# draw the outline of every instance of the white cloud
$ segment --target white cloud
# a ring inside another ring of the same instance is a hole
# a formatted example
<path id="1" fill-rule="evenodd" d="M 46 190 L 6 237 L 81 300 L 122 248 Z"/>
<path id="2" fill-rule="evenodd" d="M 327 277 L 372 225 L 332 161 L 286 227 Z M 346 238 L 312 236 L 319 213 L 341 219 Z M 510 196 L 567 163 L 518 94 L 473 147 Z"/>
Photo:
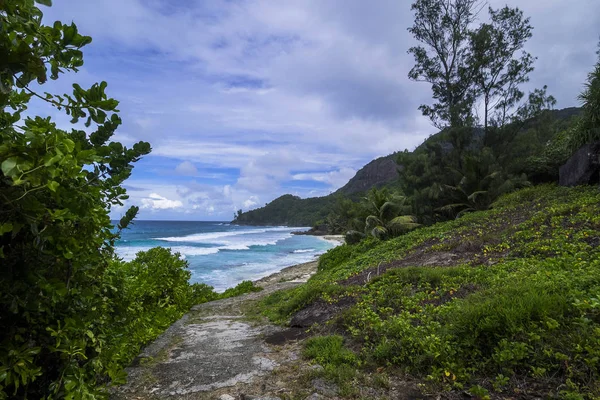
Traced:
<path id="1" fill-rule="evenodd" d="M 142 208 L 156 210 L 161 210 L 179 208 L 183 206 L 182 202 L 178 200 L 170 200 L 165 197 L 159 195 L 155 193 L 151 193 L 148 197 L 141 200 Z"/>
<path id="2" fill-rule="evenodd" d="M 72 81 L 87 83 L 103 80 L 109 81 L 108 93 L 119 99 L 124 124 L 115 137 L 129 145 L 141 139 L 151 142 L 154 151 L 135 168 L 132 178 L 146 176 L 145 190 L 132 194 L 131 202 L 147 205 L 146 211 L 156 208 L 153 203 L 181 206 L 162 208 L 172 213 L 196 209 L 199 218 L 209 213 L 230 217 L 232 210 L 262 205 L 289 190 L 304 196 L 327 193 L 344 184 L 356 170 L 374 158 L 416 146 L 435 131 L 417 109 L 419 104 L 430 101 L 430 85 L 408 81 L 407 74 L 413 61 L 406 51 L 414 42 L 406 28 L 412 24 L 411 1 L 380 0 L 375 4 L 362 0 L 268 0 L 238 1 L 220 0 L 175 2 L 131 0 L 64 0 L 45 10 L 49 23 L 56 19 L 78 23 L 80 32 L 91 35 L 95 41 L 84 49 L 86 65 L 79 74 L 46 84 L 48 91 L 67 92 Z M 549 91 L 556 96 L 561 107 L 577 105 L 575 98 L 593 62 L 600 21 L 600 2 L 591 0 L 566 3 L 561 0 L 509 1 L 509 5 L 522 7 L 536 29 L 527 49 L 538 58 L 537 69 L 531 76 L 530 88 L 549 84 Z M 329 188 L 295 188 L 288 185 L 289 179 L 325 183 Z M 165 158 L 178 175 L 155 173 Z M 505 0 L 489 0 L 493 7 L 504 6 Z M 151 193 L 161 193 L 165 200 L 149 198 Z M 60 125 L 68 125 L 68 118 L 61 116 Z"/>
<path id="3" fill-rule="evenodd" d="M 175 172 L 178 174 L 186 176 L 194 176 L 198 175 L 198 171 L 195 165 L 189 161 L 185 161 L 181 163 L 175 168 Z"/>
<path id="4" fill-rule="evenodd" d="M 250 209 L 258 205 L 258 200 L 256 196 L 251 196 L 250 198 L 243 202 L 243 205 L 244 209 Z"/>
<path id="5" fill-rule="evenodd" d="M 351 168 L 342 168 L 342 169 L 334 171 L 318 173 L 301 173 L 293 175 L 291 179 L 298 180 L 310 180 L 318 182 L 322 182 L 331 185 L 332 189 L 336 190 L 344 185 L 356 174 L 356 170 Z"/>

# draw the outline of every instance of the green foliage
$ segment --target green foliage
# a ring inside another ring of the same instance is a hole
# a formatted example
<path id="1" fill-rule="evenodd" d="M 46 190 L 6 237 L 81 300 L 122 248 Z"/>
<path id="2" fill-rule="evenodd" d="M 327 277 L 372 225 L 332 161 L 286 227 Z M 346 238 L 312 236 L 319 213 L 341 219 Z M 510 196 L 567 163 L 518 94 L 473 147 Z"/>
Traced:
<path id="1" fill-rule="evenodd" d="M 475 97 L 470 77 L 472 69 L 469 64 L 468 42 L 471 25 L 476 16 L 476 0 L 456 0 L 452 1 L 428 0 L 418 0 L 413 3 L 411 8 L 415 15 L 415 22 L 408 30 L 421 45 L 408 49 L 415 59 L 415 65 L 409 73 L 409 79 L 431 83 L 433 99 L 437 102 L 432 105 L 422 105 L 418 108 L 429 118 L 435 126 L 441 129 L 447 126 L 455 127 L 468 126 L 472 118 L 472 110 Z"/>
<path id="2" fill-rule="evenodd" d="M 108 215 L 113 206 L 121 206 L 128 196 L 121 184 L 129 177 L 135 162 L 151 151 L 148 143 L 140 142 L 129 148 L 110 140 L 121 121 L 117 108 L 118 102 L 106 95 L 107 83 L 102 82 L 85 89 L 74 83 L 72 93 L 62 95 L 38 94 L 28 86 L 34 81 L 42 85 L 48 78 L 57 79 L 62 72 L 75 71 L 83 65 L 82 47 L 91 42 L 91 38 L 79 34 L 76 26 L 57 22 L 50 26 L 42 25 L 42 13 L 32 0 L 0 1 L 0 258 L 3 269 L 0 279 L 0 320 L 3 328 L 0 334 L 0 398 L 88 399 L 105 397 L 106 384 L 124 382 L 123 369 L 137 354 L 141 346 L 153 339 L 194 304 L 216 298 L 212 288 L 205 285 L 190 285 L 186 263 L 165 249 L 154 249 L 137 255 L 136 259 L 126 263 L 114 258 L 114 242 L 137 214 L 137 207 L 130 208 L 114 228 Z M 70 116 L 73 124 L 82 120 L 87 130 L 61 130 L 49 118 L 23 117 L 29 101 L 34 96 Z M 52 2 L 45 0 L 37 3 L 49 6 Z"/>
<path id="3" fill-rule="evenodd" d="M 572 134 L 570 142 L 571 153 L 575 151 L 580 147 L 585 144 L 600 140 L 600 45 L 599 43 L 598 57 L 598 61 L 588 76 L 584 89 L 579 98 L 583 105 L 583 111 L 578 129 Z"/>
<path id="4" fill-rule="evenodd" d="M 329 365 L 338 366 L 342 364 L 355 364 L 359 361 L 355 354 L 343 346 L 343 337 L 336 335 L 331 336 L 319 336 L 309 338 L 304 344 L 304 348 L 303 355 L 308 358 L 324 366 Z"/>
<path id="5" fill-rule="evenodd" d="M 521 100 L 524 95 L 518 86 L 528 81 L 528 74 L 533 71 L 534 58 L 528 53 L 524 51 L 515 59 L 515 53 L 521 51 L 532 35 L 533 28 L 530 24 L 530 19 L 524 17 L 523 12 L 517 8 L 513 9 L 506 6 L 498 10 L 489 9 L 490 23 L 484 23 L 470 33 L 468 63 L 473 71 L 473 77 L 476 93 L 483 98 L 484 126 L 486 134 L 491 121 L 495 126 L 504 126 L 511 118 L 510 112 Z"/>
<path id="6" fill-rule="evenodd" d="M 222 294 L 217 297 L 223 299 L 237 296 L 248 293 L 258 292 L 264 289 L 254 285 L 253 281 L 244 281 L 240 283 L 235 287 L 225 290 Z"/>
<path id="7" fill-rule="evenodd" d="M 489 148 L 485 148 L 478 154 L 467 154 L 464 158 L 462 164 L 462 171 L 454 170 L 454 181 L 459 181 L 455 186 L 445 184 L 441 192 L 444 196 L 444 202 L 449 203 L 438 209 L 449 213 L 458 217 L 466 212 L 478 211 L 488 209 L 491 205 L 500 195 L 530 185 L 525 175 L 517 176 L 508 176 L 497 162 L 493 154 Z"/>
<path id="8" fill-rule="evenodd" d="M 544 185 L 514 192 L 499 199 L 490 210 L 467 214 L 459 219 L 423 228 L 384 242 L 374 241 L 368 249 L 345 245 L 332 250 L 322 257 L 318 273 L 306 285 L 264 300 L 263 305 L 267 315 L 276 315 L 280 322 L 303 306 L 319 298 L 331 302 L 349 295 L 354 296 L 358 302 L 338 319 L 357 346 L 362 347 L 360 361 L 373 366 L 394 366 L 425 379 L 437 388 L 464 390 L 481 397 L 496 395 L 517 396 L 519 390 L 530 385 L 550 396 L 596 398 L 600 395 L 600 262 L 600 193 L 596 187 L 570 189 Z M 381 275 L 374 273 L 369 283 L 361 287 L 343 286 L 336 283 L 360 272 L 411 253 L 423 254 L 452 251 L 460 255 L 464 243 L 472 243 L 475 263 L 448 267 L 420 266 L 417 258 L 414 266 L 392 269 Z M 333 354 L 323 345 L 319 350 L 324 354 Z"/>
<path id="9" fill-rule="evenodd" d="M 237 215 L 233 222 L 237 224 L 262 225 L 276 225 L 297 226 L 312 227 L 317 221 L 325 219 L 329 213 L 332 206 L 335 202 L 334 197 L 330 196 L 304 199 L 291 195 L 284 195 L 274 200 L 263 207 L 243 213 Z"/>
<path id="10" fill-rule="evenodd" d="M 304 344 L 303 356 L 312 360 L 323 367 L 323 371 L 322 376 L 341 385 L 340 390 L 341 394 L 351 394 L 354 389 L 347 384 L 356 376 L 356 369 L 360 364 L 360 359 L 351 351 L 344 346 L 344 340 L 342 336 L 336 335 L 331 336 L 319 336 L 308 338 Z"/>
<path id="11" fill-rule="evenodd" d="M 98 364 L 105 366 L 112 383 L 124 383 L 125 375 L 123 370 L 139 353 L 142 346 L 153 340 L 174 322 L 183 316 L 192 305 L 216 299 L 218 296 L 211 287 L 203 284 L 189 284 L 190 273 L 187 267 L 187 262 L 179 258 L 179 254 L 172 254 L 169 249 L 155 248 L 144 252 L 139 252 L 134 260 L 127 262 L 113 260 L 104 274 L 102 290 L 103 304 L 96 321 L 88 321 L 90 331 L 94 332 L 96 343 L 103 343 L 103 349 L 98 355 Z"/>
<path id="12" fill-rule="evenodd" d="M 349 245 L 353 245 L 358 243 L 367 237 L 364 233 L 358 231 L 350 230 L 349 232 L 348 230 L 344 236 L 345 243 Z"/>
<path id="13" fill-rule="evenodd" d="M 380 189 L 372 188 L 365 199 L 366 201 L 366 209 L 370 214 L 365 221 L 365 232 L 378 239 L 385 239 L 405 233 L 419 226 L 416 222 L 416 218 L 410 215 L 399 215 L 409 213 L 411 207 L 406 205 L 406 197 L 393 194 L 386 188 Z"/>
<path id="14" fill-rule="evenodd" d="M 356 244 L 345 243 L 329 250 L 319 258 L 318 265 L 318 270 L 321 271 L 330 270 L 335 268 L 350 259 L 362 253 L 371 249 L 377 245 L 377 241 L 373 238 L 368 238 Z"/>

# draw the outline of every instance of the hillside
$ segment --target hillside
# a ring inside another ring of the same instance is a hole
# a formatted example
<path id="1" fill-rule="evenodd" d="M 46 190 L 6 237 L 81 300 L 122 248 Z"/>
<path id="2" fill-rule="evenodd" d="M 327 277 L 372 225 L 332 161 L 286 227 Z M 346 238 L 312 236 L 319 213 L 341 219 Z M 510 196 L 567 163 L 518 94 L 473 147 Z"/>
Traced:
<path id="1" fill-rule="evenodd" d="M 338 198 L 343 197 L 355 198 L 373 187 L 379 187 L 395 182 L 398 177 L 398 167 L 396 163 L 397 153 L 390 155 L 373 160 L 358 171 L 354 177 L 344 186 L 335 192 L 327 196 L 303 199 L 299 197 L 288 194 L 279 197 L 263 207 L 243 213 L 232 222 L 243 225 L 280 225 L 312 227 L 319 221 L 327 217 Z"/>
<path id="2" fill-rule="evenodd" d="M 268 225 L 313 226 L 322 221 L 328 216 L 339 199 L 348 199 L 357 200 L 373 187 L 397 187 L 400 167 L 397 163 L 399 156 L 406 157 L 405 152 L 397 152 L 387 156 L 378 158 L 368 163 L 344 186 L 328 196 L 302 199 L 296 196 L 286 194 L 274 200 L 263 207 L 244 212 L 231 222 L 242 225 Z M 475 129 L 470 140 L 471 146 L 477 149 L 487 145 L 500 153 L 507 154 L 502 161 L 511 171 L 520 173 L 524 171 L 537 183 L 558 181 L 558 170 L 551 172 L 536 170 L 528 164 L 529 158 L 539 156 L 548 142 L 560 131 L 566 129 L 573 118 L 580 114 L 581 108 L 568 108 L 560 110 L 554 110 L 533 119 L 525 121 L 516 127 L 517 133 L 512 137 L 491 137 L 488 144 L 483 142 L 483 129 Z M 451 140 L 445 131 L 432 135 L 413 151 L 408 153 L 409 156 L 423 154 L 434 151 L 438 146 L 444 154 L 452 150 Z"/>
<path id="3" fill-rule="evenodd" d="M 387 156 L 378 158 L 370 162 L 360 169 L 348 183 L 334 193 L 335 196 L 341 194 L 350 197 L 354 195 L 363 193 L 374 187 L 380 187 L 394 182 L 398 177 L 397 152 Z"/>
<path id="4" fill-rule="evenodd" d="M 342 245 L 321 257 L 317 274 L 301 287 L 275 293 L 263 300 L 260 312 L 274 321 L 296 329 L 309 327 L 313 337 L 304 342 L 304 357 L 323 367 L 297 379 L 300 383 L 320 378 L 330 382 L 342 398 L 387 398 L 397 388 L 416 381 L 423 392 L 434 396 L 445 391 L 444 398 L 520 398 L 598 398 L 600 394 L 600 225 L 600 192 L 597 187 L 561 188 L 551 185 L 542 185 L 505 196 L 496 202 L 492 210 L 468 214 L 457 220 L 436 224 L 388 241 L 367 240 L 356 245 Z"/>

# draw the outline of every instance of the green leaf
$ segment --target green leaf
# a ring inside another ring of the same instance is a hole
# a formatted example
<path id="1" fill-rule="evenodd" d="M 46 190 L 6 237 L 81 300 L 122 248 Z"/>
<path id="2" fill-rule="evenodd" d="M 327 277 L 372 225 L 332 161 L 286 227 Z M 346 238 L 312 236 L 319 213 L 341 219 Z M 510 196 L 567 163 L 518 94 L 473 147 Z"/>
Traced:
<path id="1" fill-rule="evenodd" d="M 65 147 L 68 153 L 73 152 L 73 151 L 75 147 L 75 142 L 70 139 L 65 139 L 63 142 L 64 147 Z"/>
<path id="2" fill-rule="evenodd" d="M 13 230 L 13 225 L 10 223 L 3 223 L 5 224 L 0 224 L 0 235 L 10 232 Z"/>
<path id="3" fill-rule="evenodd" d="M 47 186 L 51 191 L 56 192 L 56 191 L 60 185 L 58 182 L 54 181 L 49 181 L 51 182 L 48 182 Z"/>
<path id="4" fill-rule="evenodd" d="M 1 167 L 3 174 L 8 177 L 12 177 L 15 173 L 15 171 L 17 167 L 18 159 L 15 157 L 11 157 L 2 162 Z"/>
<path id="5" fill-rule="evenodd" d="M 51 7 L 52 5 L 52 0 L 35 0 L 36 3 L 41 4 L 45 6 Z"/>
<path id="6" fill-rule="evenodd" d="M 72 42 L 77 33 L 77 29 L 73 23 L 72 25 L 65 27 L 64 32 L 63 43 L 66 45 L 70 45 Z"/>

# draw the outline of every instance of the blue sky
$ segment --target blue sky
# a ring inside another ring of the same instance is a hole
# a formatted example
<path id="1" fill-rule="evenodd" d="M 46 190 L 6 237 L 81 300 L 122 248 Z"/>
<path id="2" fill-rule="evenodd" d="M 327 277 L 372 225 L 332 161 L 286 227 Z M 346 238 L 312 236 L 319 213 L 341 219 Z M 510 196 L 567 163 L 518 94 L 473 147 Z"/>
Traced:
<path id="1" fill-rule="evenodd" d="M 287 192 L 304 197 L 326 195 L 344 185 L 360 167 L 376 157 L 416 146 L 435 130 L 416 108 L 430 98 L 428 85 L 408 81 L 407 74 L 413 63 L 406 50 L 414 43 L 406 29 L 412 22 L 409 0 L 177 0 L 55 0 L 53 8 L 44 8 L 46 21 L 76 22 L 81 33 L 93 36 L 93 43 L 84 49 L 85 64 L 78 74 L 69 74 L 43 88 L 48 91 L 67 91 L 72 81 L 87 85 L 103 80 L 109 82 L 108 94 L 119 100 L 124 122 L 115 139 L 129 145 L 139 140 L 150 141 L 154 152 L 138 163 L 126 185 L 130 196 L 129 203 L 141 206 L 140 219 L 230 220 L 235 210 L 256 208 Z M 530 16 L 536 31 L 527 48 L 538 60 L 528 89 L 547 85 L 561 107 L 577 105 L 576 97 L 594 61 L 600 26 L 600 3 L 596 0 L 559 1 L 553 0 L 510 1 L 509 5 L 518 5 Z M 68 118 L 38 104 L 32 110 L 54 116 L 59 125 L 68 128 Z M 496 8 L 506 2 L 493 0 L 489 3 Z"/>

